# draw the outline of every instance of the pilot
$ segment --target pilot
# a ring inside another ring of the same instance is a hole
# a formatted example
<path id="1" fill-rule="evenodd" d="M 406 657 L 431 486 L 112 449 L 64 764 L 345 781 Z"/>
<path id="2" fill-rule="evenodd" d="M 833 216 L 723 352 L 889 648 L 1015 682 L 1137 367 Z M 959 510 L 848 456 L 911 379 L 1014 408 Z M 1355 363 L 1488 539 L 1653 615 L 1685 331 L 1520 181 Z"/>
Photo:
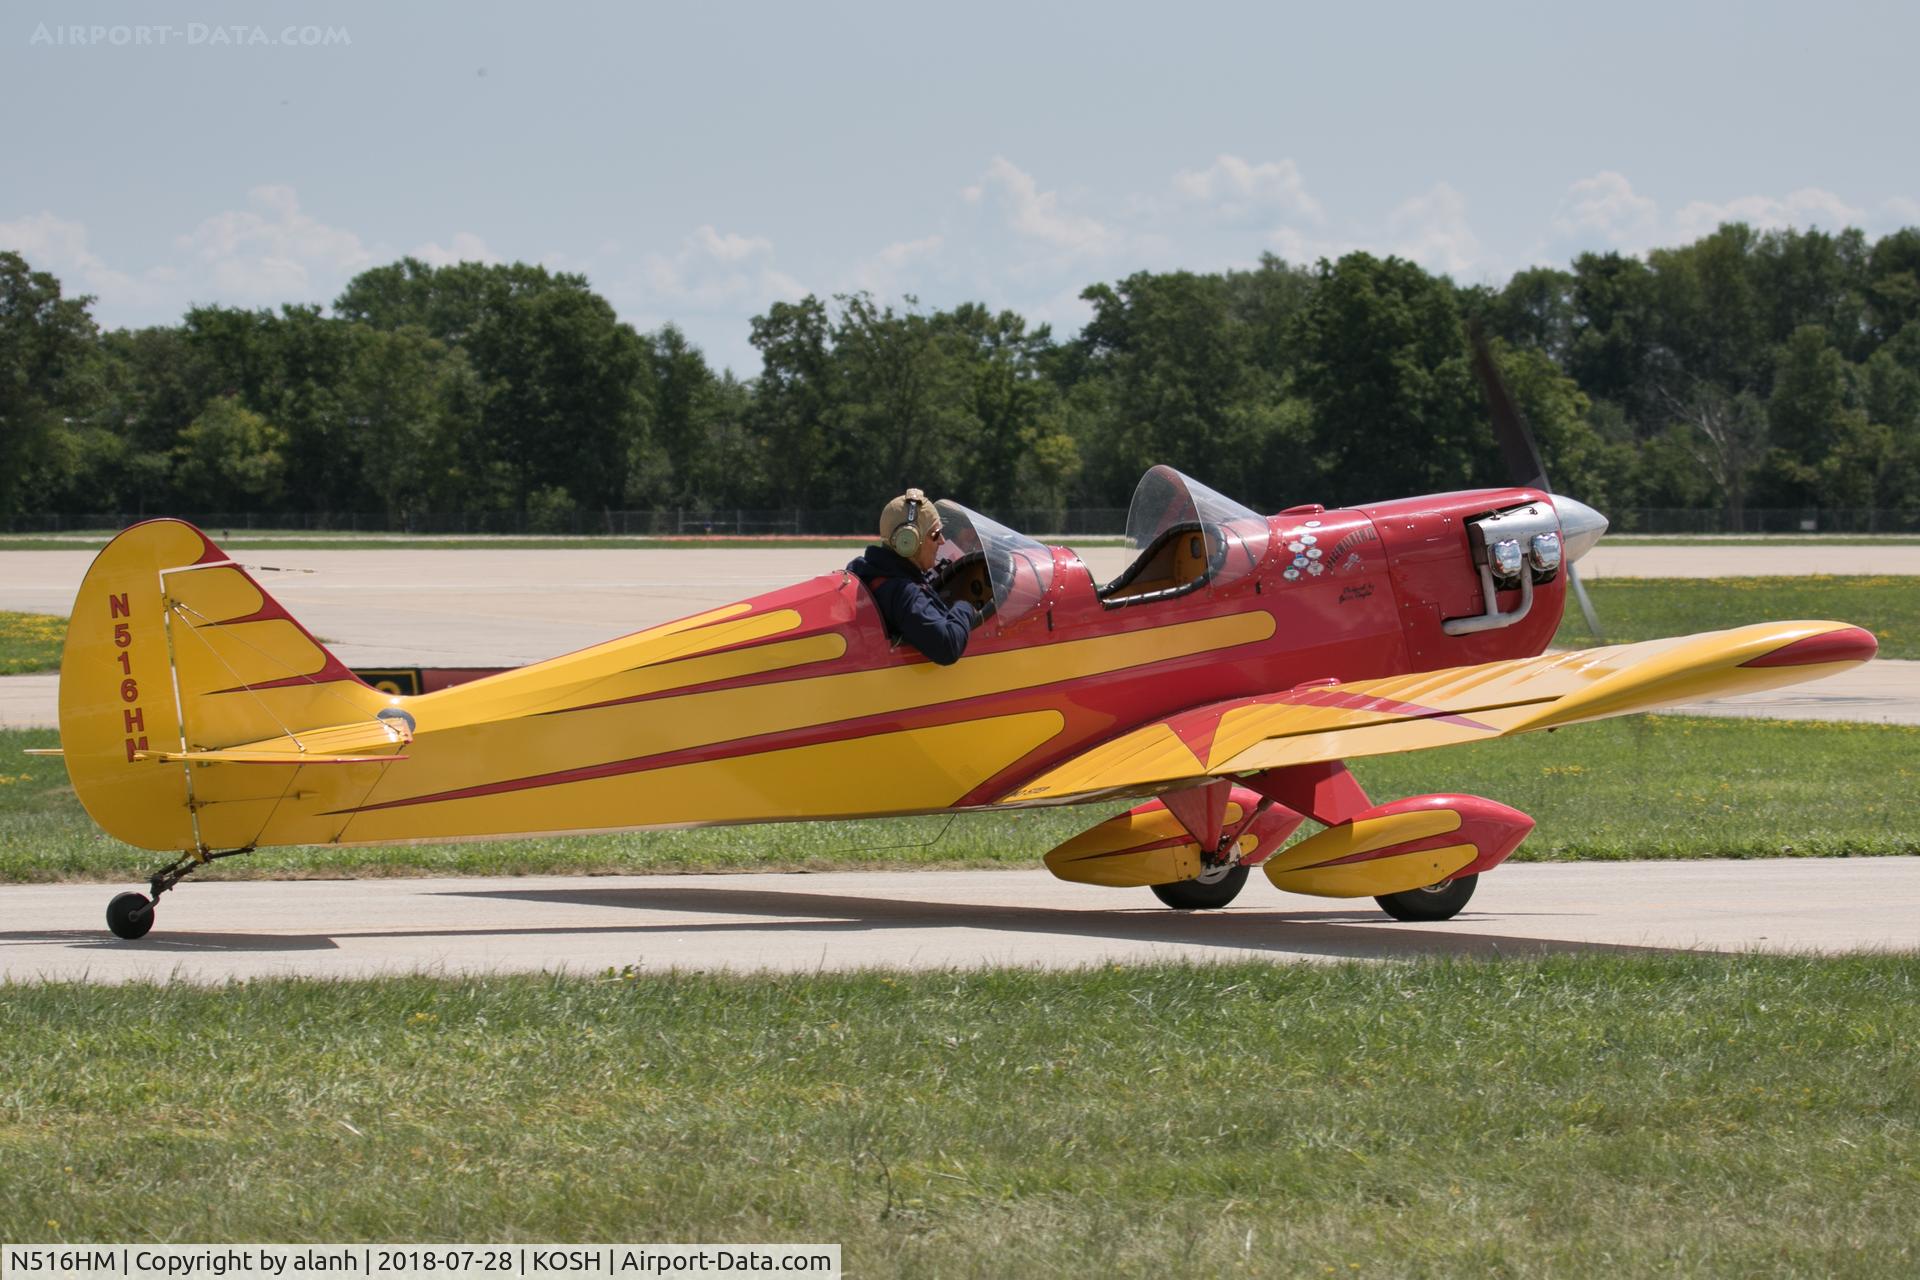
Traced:
<path id="1" fill-rule="evenodd" d="M 880 544 L 870 546 L 846 568 L 866 585 L 880 611 L 890 637 L 906 640 L 937 664 L 950 665 L 960 658 L 979 616 L 973 606 L 965 601 L 949 603 L 931 588 L 931 571 L 944 538 L 938 512 L 920 489 L 909 489 L 884 507 L 879 522 Z"/>

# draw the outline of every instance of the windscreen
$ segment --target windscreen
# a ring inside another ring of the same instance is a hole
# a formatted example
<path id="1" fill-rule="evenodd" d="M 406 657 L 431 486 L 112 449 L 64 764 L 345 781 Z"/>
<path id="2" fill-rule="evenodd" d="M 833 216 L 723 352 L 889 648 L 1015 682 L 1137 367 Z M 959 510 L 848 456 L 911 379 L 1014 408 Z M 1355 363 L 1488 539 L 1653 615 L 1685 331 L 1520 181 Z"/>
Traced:
<path id="1" fill-rule="evenodd" d="M 1019 619 L 1044 601 L 1052 585 L 1054 563 L 1050 547 L 946 499 L 936 503 L 946 540 L 943 556 L 952 558 L 978 552 L 983 553 L 993 593 L 996 619 L 1003 627 Z"/>
<path id="2" fill-rule="evenodd" d="M 1198 524 L 1204 537 L 1210 570 L 1209 583 L 1215 587 L 1227 585 L 1253 572 L 1265 554 L 1271 531 L 1266 518 L 1166 465 L 1152 467 L 1137 485 L 1128 513 L 1127 538 L 1137 552 L 1151 546 L 1166 530 L 1182 525 Z"/>

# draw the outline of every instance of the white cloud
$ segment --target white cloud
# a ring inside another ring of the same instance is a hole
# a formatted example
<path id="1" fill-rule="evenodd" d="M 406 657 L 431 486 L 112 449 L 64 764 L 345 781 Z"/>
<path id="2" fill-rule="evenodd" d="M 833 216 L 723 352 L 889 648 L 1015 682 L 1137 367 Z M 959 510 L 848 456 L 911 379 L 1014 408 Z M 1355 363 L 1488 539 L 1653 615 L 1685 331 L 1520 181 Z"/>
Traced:
<path id="1" fill-rule="evenodd" d="M 300 209 L 296 190 L 283 184 L 251 188 L 246 209 L 224 211 L 202 221 L 192 232 L 175 238 L 175 248 L 191 256 L 223 300 L 272 303 L 311 300 L 315 293 L 331 293 L 344 279 L 376 263 L 376 257 L 354 232 L 326 225 Z"/>
<path id="2" fill-rule="evenodd" d="M 1080 330 L 1093 317 L 1093 306 L 1080 296 L 1081 288 L 1076 286 L 1057 291 L 1037 302 L 1013 303 L 1008 304 L 1018 311 L 1035 327 L 1041 324 L 1051 325 L 1057 338 Z"/>
<path id="3" fill-rule="evenodd" d="M 1726 222 L 1742 222 L 1763 231 L 1818 228 L 1831 232 L 1855 226 L 1873 236 L 1920 218 L 1920 202 L 1900 196 L 1884 200 L 1872 211 L 1854 206 L 1830 191 L 1809 186 L 1782 196 L 1755 194 L 1720 202 L 1697 200 L 1687 202 L 1671 215 L 1664 214 L 1655 199 L 1636 193 L 1627 178 L 1618 172 L 1604 171 L 1569 186 L 1552 221 L 1552 251 L 1543 243 L 1533 255 L 1536 261 L 1564 264 L 1566 250 L 1606 246 L 1636 254 L 1657 246 L 1680 246 L 1710 234 Z"/>
<path id="4" fill-rule="evenodd" d="M 943 236 L 935 234 L 917 239 L 892 243 L 856 266 L 851 274 L 855 288 L 885 299 L 901 292 L 911 291 L 905 285 L 913 272 L 938 253 L 945 242 Z"/>
<path id="5" fill-rule="evenodd" d="M 1120 246 L 1121 236 L 1098 220 L 1065 210 L 1057 192 L 1041 191 L 1035 179 L 1003 157 L 995 157 L 979 184 L 962 192 L 969 203 L 980 203 L 991 190 L 1006 213 L 1008 225 L 1022 237 L 1074 255 L 1104 253 Z"/>
<path id="6" fill-rule="evenodd" d="M 875 260 L 887 266 L 899 267 L 916 258 L 929 255 L 939 250 L 943 243 L 943 237 L 937 234 L 915 240 L 892 243 L 877 254 Z"/>
<path id="7" fill-rule="evenodd" d="M 491 250 L 480 236 L 471 232 L 459 231 L 452 236 L 450 244 L 444 248 L 437 242 L 430 242 L 412 249 L 411 255 L 432 266 L 443 267 L 465 262 L 475 262 L 487 264 L 498 264 L 503 260 Z"/>
<path id="8" fill-rule="evenodd" d="M 1433 271 L 1456 275 L 1485 269 L 1480 243 L 1467 222 L 1465 197 L 1444 182 L 1398 206 L 1388 218 L 1390 252 L 1413 261 Z"/>
<path id="9" fill-rule="evenodd" d="M 105 271 L 105 264 L 87 247 L 87 229 L 81 223 L 64 220 L 44 211 L 38 215 L 0 223 L 0 247 L 20 253 L 35 267 L 62 268 L 68 270 Z"/>
<path id="10" fill-rule="evenodd" d="M 711 225 L 703 225 L 696 229 L 692 239 L 699 249 L 708 256 L 722 262 L 740 262 L 752 257 L 772 254 L 774 244 L 765 237 L 718 233 Z"/>
<path id="11" fill-rule="evenodd" d="M 1723 223 L 1735 221 L 1744 222 L 1760 230 L 1776 230 L 1790 227 L 1807 228 L 1819 226 L 1831 231 L 1862 224 L 1865 212 L 1848 205 L 1835 194 L 1816 188 L 1802 188 L 1783 198 L 1760 195 L 1740 197 L 1721 205 L 1697 200 L 1682 207 L 1672 220 L 1675 237 L 1682 243 L 1710 233 Z"/>
<path id="12" fill-rule="evenodd" d="M 1212 165 L 1203 170 L 1177 172 L 1172 183 L 1177 196 L 1187 202 L 1214 206 L 1222 216 L 1238 217 L 1257 210 L 1273 210 L 1319 222 L 1323 217 L 1322 205 L 1308 193 L 1295 163 L 1290 159 L 1254 164 L 1231 154 L 1219 154 Z"/>
<path id="13" fill-rule="evenodd" d="M 63 219 L 46 210 L 38 214 L 0 223 L 0 248 L 15 251 L 23 256 L 34 270 L 50 272 L 62 280 L 63 292 L 70 295 L 85 293 L 150 300 L 175 274 L 167 268 L 155 268 L 137 278 L 111 267 L 90 247 L 88 229 L 80 222 Z"/>
<path id="14" fill-rule="evenodd" d="M 1552 221 L 1552 229 L 1560 237 L 1577 238 L 1594 235 L 1615 248 L 1638 249 L 1654 243 L 1658 235 L 1659 210 L 1653 200 L 1635 193 L 1627 177 L 1615 171 L 1604 171 L 1571 184 Z"/>
<path id="15" fill-rule="evenodd" d="M 1305 233 L 1293 227 L 1283 225 L 1274 228 L 1267 233 L 1267 243 L 1275 254 L 1286 263 L 1296 266 L 1309 265 L 1322 258 L 1335 260 L 1349 252 L 1369 248 L 1366 244 L 1351 239 L 1327 237 Z"/>
<path id="16" fill-rule="evenodd" d="M 767 237 L 720 232 L 711 225 L 702 225 L 685 237 L 679 249 L 671 254 L 655 252 L 642 256 L 638 284 L 650 314 L 677 307 L 703 311 L 759 309 L 777 300 L 797 300 L 808 292 L 794 277 L 773 267 L 774 245 Z"/>

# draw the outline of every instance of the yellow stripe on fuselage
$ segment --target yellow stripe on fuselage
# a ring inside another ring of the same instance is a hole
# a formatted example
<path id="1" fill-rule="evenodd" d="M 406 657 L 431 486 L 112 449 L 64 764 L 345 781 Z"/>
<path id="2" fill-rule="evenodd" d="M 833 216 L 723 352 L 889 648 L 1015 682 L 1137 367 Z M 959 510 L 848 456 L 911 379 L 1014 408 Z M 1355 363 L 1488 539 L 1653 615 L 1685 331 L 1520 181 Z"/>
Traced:
<path id="1" fill-rule="evenodd" d="M 481 797 L 424 799 L 452 792 L 683 751 L 1021 690 L 1065 685 L 1073 680 L 1268 640 L 1275 630 L 1272 614 L 1252 612 L 1000 653 L 972 654 L 950 668 L 916 663 L 679 695 L 555 714 L 478 721 L 449 705 L 455 728 L 438 728 L 438 718 L 422 714 L 405 763 L 387 771 L 337 838 L 351 840 L 426 838 L 459 830 L 550 830 L 749 820 L 744 813 L 765 817 L 837 816 L 926 808 L 868 780 L 854 808 L 840 792 L 838 772 L 865 760 L 865 747 L 850 757 L 804 748 L 771 750 L 692 766 L 663 765 L 619 780 L 545 782 Z M 967 736 L 965 775 L 973 786 L 1021 759 L 1037 741 Z M 699 660 L 759 661 L 776 670 L 816 643 L 841 640 L 837 631 Z M 660 792 L 637 778 L 668 780 L 687 767 L 730 782 L 697 791 L 697 803 Z M 946 726 L 862 735 L 859 741 L 886 741 L 901 760 L 919 755 L 917 743 L 951 738 Z M 779 796 L 778 806 L 742 803 L 760 794 Z M 821 772 L 796 779 L 784 776 L 788 770 L 815 768 Z M 625 796 L 611 807 L 582 796 Z M 464 685 L 435 696 L 454 702 Z M 930 806 L 944 808 L 964 791 Z"/>
<path id="2" fill-rule="evenodd" d="M 340 838 L 347 843 L 436 838 L 460 839 L 512 833 L 688 826 L 808 817 L 860 816 L 877 812 L 928 812 L 948 808 L 999 770 L 1056 736 L 1065 724 L 1061 712 L 1045 710 L 879 734 L 585 780 L 534 790 L 519 790 L 357 814 Z"/>
<path id="3" fill-rule="evenodd" d="M 794 609 L 749 616 L 750 605 L 738 604 L 656 627 L 622 639 L 410 700 L 407 705 L 417 719 L 444 729 L 637 696 L 725 676 L 699 675 L 685 660 L 714 650 L 763 640 L 798 629 L 802 619 Z M 732 674 L 748 674 L 760 668 L 749 665 Z"/>
<path id="4" fill-rule="evenodd" d="M 428 717 L 422 705 L 412 755 L 419 763 L 442 740 L 466 753 L 496 738 L 508 746 L 508 772 L 468 774 L 457 785 L 679 750 L 1044 686 L 1264 640 L 1275 629 L 1271 614 L 1252 612 L 1147 630 L 969 657 L 951 667 L 917 663 L 654 699 L 636 704 L 596 707 L 529 720 L 471 722 L 471 716 L 454 713 L 454 728 L 442 733 L 440 716 Z M 411 796 L 444 789 L 443 785 L 420 785 L 428 769 L 405 770 Z M 771 645 L 742 655 L 762 654 L 770 670 L 787 664 L 778 652 L 784 645 Z M 453 699 L 458 687 L 438 696 Z"/>
<path id="5" fill-rule="evenodd" d="M 238 766 L 205 774 L 220 802 L 201 816 L 221 828 L 221 841 L 267 845 L 448 839 L 499 834 L 601 830 L 925 811 L 945 808 L 1062 733 L 1072 681 L 1258 643 L 1274 635 L 1272 614 L 1252 612 L 999 653 L 972 653 L 950 668 L 916 662 L 831 674 L 790 676 L 744 687 L 675 693 L 674 689 L 840 658 L 847 638 L 833 628 L 721 653 L 685 654 L 658 666 L 638 666 L 619 643 L 592 652 L 588 678 L 551 683 L 538 677 L 543 665 L 404 702 L 418 723 L 404 762 L 303 770 L 291 794 Z M 991 708 L 958 723 L 900 728 L 885 716 L 1029 689 L 1044 691 L 1043 701 Z M 675 649 L 738 642 L 742 625 L 785 626 L 771 613 L 686 629 Z M 829 742 L 747 744 L 735 755 L 727 744 L 865 719 L 869 730 Z M 674 754 L 706 748 L 728 751 L 727 757 L 679 764 Z M 619 696 L 641 701 L 567 709 Z"/>

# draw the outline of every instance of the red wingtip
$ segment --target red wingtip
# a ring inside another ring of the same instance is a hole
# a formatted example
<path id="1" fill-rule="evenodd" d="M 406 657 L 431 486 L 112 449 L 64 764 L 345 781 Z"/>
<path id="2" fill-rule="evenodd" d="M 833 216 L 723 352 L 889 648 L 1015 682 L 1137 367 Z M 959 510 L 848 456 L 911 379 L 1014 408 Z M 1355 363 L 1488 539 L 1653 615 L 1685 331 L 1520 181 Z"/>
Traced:
<path id="1" fill-rule="evenodd" d="M 1877 641 L 1871 632 L 1859 627 L 1845 627 L 1798 640 L 1740 665 L 1750 668 L 1808 665 L 1842 662 L 1861 662 L 1873 658 L 1877 652 Z"/>

